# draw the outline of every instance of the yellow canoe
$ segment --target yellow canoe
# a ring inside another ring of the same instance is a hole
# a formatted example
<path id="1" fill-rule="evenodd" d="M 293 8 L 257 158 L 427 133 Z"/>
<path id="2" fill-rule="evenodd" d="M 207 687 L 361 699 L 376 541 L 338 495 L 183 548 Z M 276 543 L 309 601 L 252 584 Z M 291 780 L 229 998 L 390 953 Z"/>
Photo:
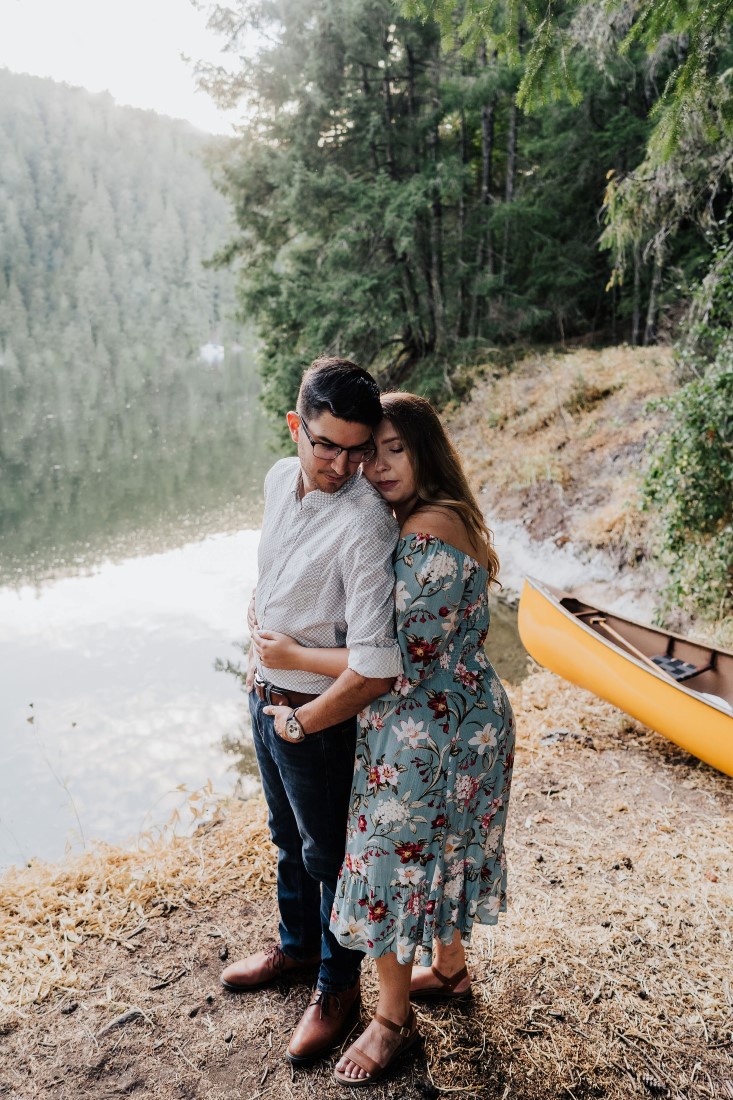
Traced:
<path id="1" fill-rule="evenodd" d="M 534 659 L 557 674 L 607 700 L 715 768 L 733 777 L 733 654 L 701 645 L 669 632 L 640 624 L 596 607 L 534 579 L 526 578 L 519 606 L 518 626 L 523 645 Z"/>

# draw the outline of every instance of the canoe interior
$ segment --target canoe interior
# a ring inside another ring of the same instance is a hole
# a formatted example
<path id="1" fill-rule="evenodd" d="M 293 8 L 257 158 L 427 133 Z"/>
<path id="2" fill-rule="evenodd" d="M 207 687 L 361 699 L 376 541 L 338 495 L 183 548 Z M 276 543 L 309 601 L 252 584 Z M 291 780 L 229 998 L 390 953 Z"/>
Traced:
<path id="1" fill-rule="evenodd" d="M 692 691 L 717 696 L 733 706 L 733 654 L 714 649 L 653 627 L 641 625 L 606 611 L 601 611 L 588 604 L 569 596 L 561 596 L 558 601 L 561 607 L 580 620 L 602 639 L 633 655 L 610 631 L 615 632 L 648 658 L 663 657 L 676 659 L 701 671 L 680 681 L 681 685 Z M 603 622 L 593 622 L 597 618 Z"/>

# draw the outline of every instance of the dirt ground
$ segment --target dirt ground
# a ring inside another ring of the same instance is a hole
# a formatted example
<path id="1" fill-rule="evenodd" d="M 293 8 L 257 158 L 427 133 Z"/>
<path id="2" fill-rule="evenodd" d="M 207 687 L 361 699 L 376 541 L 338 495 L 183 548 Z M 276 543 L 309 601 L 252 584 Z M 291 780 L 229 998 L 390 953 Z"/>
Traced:
<path id="1" fill-rule="evenodd" d="M 452 1095 L 479 1100 L 621 1100 L 628 1097 L 733 1100 L 733 782 L 583 691 L 539 670 L 511 691 L 519 738 L 508 833 L 510 909 L 495 930 L 477 930 L 469 954 L 475 994 L 465 1006 L 435 1004 L 418 1012 L 423 1041 L 386 1080 L 364 1093 L 374 1099 L 423 1100 Z M 192 806 L 201 823 L 193 836 L 145 841 L 136 853 L 101 847 L 56 867 L 37 864 L 5 877 L 0 898 L 0 1097 L 15 1100 L 136 1097 L 140 1100 L 254 1100 L 345 1096 L 331 1075 L 336 1055 L 308 1069 L 292 1070 L 283 1052 L 310 993 L 307 982 L 284 983 L 247 995 L 230 995 L 218 985 L 222 965 L 276 937 L 273 852 L 268 841 L 261 802 L 205 809 L 203 799 Z M 485 378 L 454 417 L 455 433 L 488 512 L 522 518 L 533 535 L 608 549 L 622 569 L 636 568 L 649 546 L 636 492 L 639 455 L 654 418 L 643 412 L 646 398 L 669 387 L 671 364 L 667 354 L 613 349 L 527 364 L 511 378 Z M 363 1023 L 375 1003 L 374 968 L 365 965 Z"/>
<path id="2" fill-rule="evenodd" d="M 626 1097 L 733 1098 L 733 824 L 733 783 L 596 699 L 540 671 L 511 692 L 521 734 L 508 835 L 510 911 L 495 931 L 478 930 L 469 953 L 475 994 L 467 1006 L 437 1005 L 418 1010 L 423 1044 L 368 1095 L 413 1100 L 453 1095 L 485 1100 L 553 1100 Z M 100 939 L 77 920 L 69 964 L 53 979 L 40 1004 L 25 987 L 26 1004 L 19 1004 L 7 983 L 0 1048 L 0 1096 L 18 1100 L 131 1097 L 198 1098 L 213 1100 L 337 1097 L 345 1092 L 332 1078 L 333 1056 L 306 1070 L 292 1070 L 283 1055 L 289 1036 L 308 1000 L 307 983 L 285 983 L 246 995 L 229 995 L 217 982 L 222 965 L 276 936 L 273 854 L 265 840 L 263 806 L 255 802 L 246 812 L 234 804 L 166 855 L 140 853 L 100 904 L 111 908 L 153 874 L 146 904 L 135 905 Z M 58 914 L 83 912 L 92 882 L 117 881 L 105 868 L 105 853 L 55 877 L 55 898 L 43 906 L 58 937 L 66 921 Z M 5 945 L 28 950 L 32 882 L 19 877 L 3 900 Z M 363 1021 L 375 1001 L 374 967 L 366 966 Z M 53 868 L 35 870 L 35 892 L 48 891 Z M 248 863 L 257 867 L 257 875 L 241 877 Z"/>

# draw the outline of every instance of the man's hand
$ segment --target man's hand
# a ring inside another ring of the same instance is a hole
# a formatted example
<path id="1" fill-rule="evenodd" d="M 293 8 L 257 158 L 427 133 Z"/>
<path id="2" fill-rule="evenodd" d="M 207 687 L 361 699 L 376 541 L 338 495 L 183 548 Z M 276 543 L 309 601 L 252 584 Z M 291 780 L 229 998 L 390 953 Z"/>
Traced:
<path id="1" fill-rule="evenodd" d="M 286 706 L 281 706 L 269 705 L 263 708 L 263 713 L 272 717 L 276 734 L 289 743 L 294 743 L 286 734 L 285 724 L 293 708 Z"/>

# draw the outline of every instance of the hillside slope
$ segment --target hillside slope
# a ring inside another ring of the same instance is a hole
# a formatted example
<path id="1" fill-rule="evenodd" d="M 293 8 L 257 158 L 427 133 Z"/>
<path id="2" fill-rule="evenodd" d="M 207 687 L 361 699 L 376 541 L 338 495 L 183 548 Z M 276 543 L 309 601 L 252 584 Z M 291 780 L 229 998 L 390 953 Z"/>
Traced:
<path id="1" fill-rule="evenodd" d="M 538 562 L 553 556 L 556 547 L 574 551 L 578 565 L 572 584 L 610 602 L 631 587 L 643 603 L 643 590 L 652 585 L 658 592 L 661 568 L 653 559 L 653 515 L 642 510 L 640 492 L 647 445 L 661 424 L 661 414 L 648 410 L 649 401 L 674 392 L 672 352 L 667 348 L 631 348 L 623 346 L 593 351 L 585 349 L 564 353 L 533 354 L 502 375 L 486 370 L 472 388 L 470 400 L 449 412 L 450 429 L 490 525 L 520 529 L 533 545 Z M 602 585 L 592 582 L 582 564 L 592 558 L 604 562 Z M 511 550 L 497 541 L 504 568 L 511 570 Z"/>

